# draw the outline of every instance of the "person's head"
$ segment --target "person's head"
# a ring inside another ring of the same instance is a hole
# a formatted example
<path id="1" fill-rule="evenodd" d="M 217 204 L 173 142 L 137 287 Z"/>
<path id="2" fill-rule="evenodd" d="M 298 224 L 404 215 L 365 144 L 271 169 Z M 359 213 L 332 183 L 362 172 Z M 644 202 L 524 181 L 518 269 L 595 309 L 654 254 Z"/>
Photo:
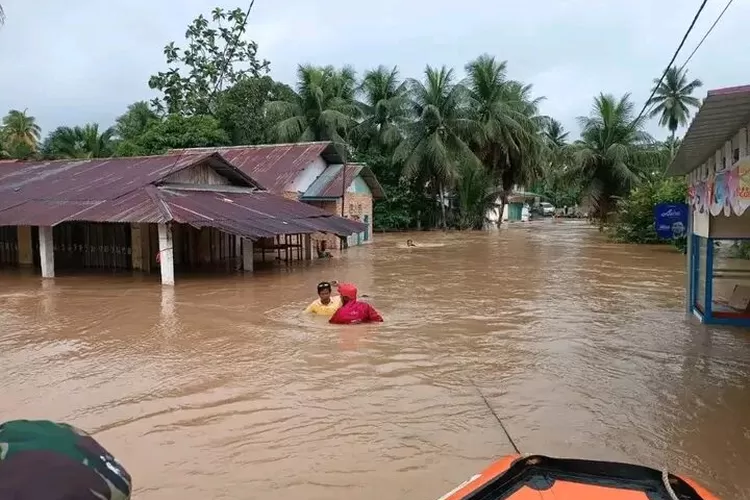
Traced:
<path id="1" fill-rule="evenodd" d="M 348 283 L 342 283 L 338 285 L 338 290 L 342 300 L 342 304 L 346 304 L 348 302 L 356 300 L 357 296 L 357 289 L 355 285 Z"/>
<path id="2" fill-rule="evenodd" d="M 317 292 L 319 296 L 322 303 L 327 305 L 331 299 L 332 288 L 330 282 L 322 282 L 317 285 Z"/>

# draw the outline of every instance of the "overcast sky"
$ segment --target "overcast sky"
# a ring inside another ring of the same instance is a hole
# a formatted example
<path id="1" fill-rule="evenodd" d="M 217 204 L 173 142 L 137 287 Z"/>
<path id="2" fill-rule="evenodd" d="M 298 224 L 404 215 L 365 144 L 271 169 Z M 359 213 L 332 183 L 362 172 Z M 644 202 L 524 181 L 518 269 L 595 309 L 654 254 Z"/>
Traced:
<path id="1" fill-rule="evenodd" d="M 577 135 L 576 117 L 589 112 L 593 96 L 602 91 L 617 94 L 631 92 L 639 107 L 648 96 L 652 79 L 663 70 L 698 7 L 700 0 L 375 0 L 256 0 L 248 35 L 259 43 L 259 55 L 270 60 L 272 77 L 293 85 L 298 63 L 353 65 L 359 72 L 381 64 L 398 66 L 404 76 L 421 77 L 426 64 L 451 66 L 462 72 L 465 62 L 485 52 L 508 61 L 509 76 L 533 84 L 536 94 L 547 96 L 541 111 L 558 119 Z M 107 127 L 131 102 L 154 97 L 147 84 L 150 75 L 166 67 L 161 48 L 172 39 L 181 45 L 187 25 L 200 13 L 208 15 L 214 6 L 246 8 L 247 4 L 210 0 L 1 0 L 7 20 L 0 32 L 0 111 L 28 108 L 46 133 L 56 126 L 97 122 Z M 702 78 L 701 99 L 708 89 L 750 83 L 746 54 L 742 42 L 750 22 L 750 2 L 735 2 L 689 64 L 690 76 Z M 687 57 L 724 6 L 726 0 L 710 0 L 677 62 Z M 658 138 L 666 135 L 655 123 L 649 128 Z"/>

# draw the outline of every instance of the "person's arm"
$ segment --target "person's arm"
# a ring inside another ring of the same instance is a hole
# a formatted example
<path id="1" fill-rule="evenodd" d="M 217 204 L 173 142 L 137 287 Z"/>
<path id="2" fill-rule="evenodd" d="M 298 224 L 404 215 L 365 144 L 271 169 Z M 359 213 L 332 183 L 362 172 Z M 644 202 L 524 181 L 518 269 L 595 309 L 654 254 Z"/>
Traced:
<path id="1" fill-rule="evenodd" d="M 368 304 L 368 321 L 371 322 L 383 322 L 383 318 L 382 317 L 377 311 L 375 308 Z"/>

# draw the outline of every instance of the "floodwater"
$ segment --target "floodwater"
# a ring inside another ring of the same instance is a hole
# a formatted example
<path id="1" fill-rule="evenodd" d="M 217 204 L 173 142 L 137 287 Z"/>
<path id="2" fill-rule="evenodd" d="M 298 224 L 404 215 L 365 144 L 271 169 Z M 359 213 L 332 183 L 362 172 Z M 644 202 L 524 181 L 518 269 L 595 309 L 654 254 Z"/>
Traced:
<path id="1" fill-rule="evenodd" d="M 727 500 L 750 497 L 750 332 L 702 327 L 683 313 L 684 259 L 669 249 L 607 244 L 596 231 L 574 223 L 542 223 L 487 233 L 378 235 L 375 245 L 352 249 L 342 258 L 289 269 L 261 272 L 252 277 L 220 276 L 179 278 L 175 290 L 161 290 L 156 277 L 70 276 L 43 283 L 37 277 L 7 273 L 0 275 L 0 345 L 4 375 L 0 380 L 1 418 L 47 418 L 68 421 L 94 433 L 125 465 L 134 477 L 137 499 L 231 499 L 272 498 L 332 499 L 437 498 L 512 448 L 471 381 L 481 388 L 523 452 L 633 461 L 692 476 Z M 387 319 L 383 325 L 339 327 L 297 313 L 314 297 L 315 285 L 321 279 L 353 280 Z M 431 246 L 411 249 L 400 248 L 407 237 Z"/>

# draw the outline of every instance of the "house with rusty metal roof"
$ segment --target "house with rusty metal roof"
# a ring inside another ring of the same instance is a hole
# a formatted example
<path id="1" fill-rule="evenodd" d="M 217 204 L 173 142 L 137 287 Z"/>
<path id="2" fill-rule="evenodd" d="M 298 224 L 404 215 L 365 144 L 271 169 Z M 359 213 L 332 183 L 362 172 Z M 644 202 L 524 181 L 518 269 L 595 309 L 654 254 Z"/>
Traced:
<path id="1" fill-rule="evenodd" d="M 363 222 L 366 226 L 365 230 L 348 238 L 349 245 L 365 244 L 372 241 L 373 223 L 373 201 L 385 198 L 385 193 L 372 170 L 367 165 L 348 163 L 344 169 L 343 160 L 332 143 L 324 142 L 238 146 L 216 148 L 197 148 L 169 151 L 170 155 L 188 155 L 220 152 L 226 159 L 255 180 L 264 188 L 273 193 L 301 201 L 320 208 L 332 214 L 341 215 L 349 219 Z"/>
<path id="2" fill-rule="evenodd" d="M 185 155 L 8 163 L 0 165 L 0 265 L 29 265 L 39 268 L 43 277 L 55 277 L 55 270 L 93 268 L 149 271 L 159 269 L 164 284 L 173 285 L 175 269 L 217 268 L 252 271 L 256 262 L 311 259 L 313 255 L 312 235 L 323 233 L 342 238 L 365 231 L 365 224 L 340 217 L 317 207 L 270 192 L 250 175 L 216 152 Z"/>

